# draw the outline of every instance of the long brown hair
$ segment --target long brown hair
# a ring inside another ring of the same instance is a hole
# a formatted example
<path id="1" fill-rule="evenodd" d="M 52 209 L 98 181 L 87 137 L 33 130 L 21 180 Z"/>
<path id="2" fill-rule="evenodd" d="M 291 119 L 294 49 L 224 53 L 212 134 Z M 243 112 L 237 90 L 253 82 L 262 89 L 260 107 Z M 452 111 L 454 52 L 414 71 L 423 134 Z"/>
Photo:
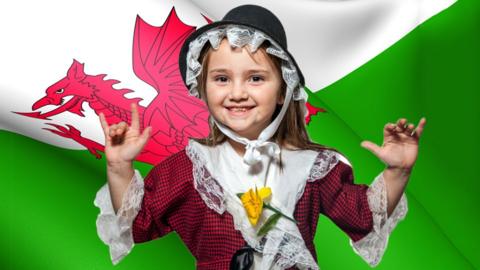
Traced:
<path id="1" fill-rule="evenodd" d="M 290 150 L 322 150 L 327 149 L 337 151 L 334 149 L 318 144 L 311 141 L 307 133 L 306 128 L 304 106 L 302 106 L 301 101 L 296 101 L 291 99 L 286 112 L 276 132 L 269 141 L 274 141 L 280 146 L 287 147 L 287 143 L 295 148 L 286 148 Z M 200 74 L 197 78 L 197 88 L 201 99 L 206 103 L 206 84 L 208 69 L 209 58 L 213 49 L 208 42 L 202 50 L 199 59 L 201 59 L 202 69 Z M 227 138 L 216 125 L 212 121 L 212 115 L 209 115 L 209 122 L 210 132 L 208 137 L 204 138 L 191 138 L 202 145 L 213 146 L 225 142 Z M 283 60 L 267 53 L 265 49 L 269 47 L 269 42 L 264 42 L 256 51 L 265 55 L 268 60 L 277 70 L 281 77 L 281 65 Z M 287 86 L 282 77 L 282 83 L 281 90 L 279 94 L 284 100 Z M 281 109 L 282 104 L 278 104 L 272 116 L 272 121 L 277 116 Z M 251 58 L 256 61 L 250 51 L 247 50 Z"/>

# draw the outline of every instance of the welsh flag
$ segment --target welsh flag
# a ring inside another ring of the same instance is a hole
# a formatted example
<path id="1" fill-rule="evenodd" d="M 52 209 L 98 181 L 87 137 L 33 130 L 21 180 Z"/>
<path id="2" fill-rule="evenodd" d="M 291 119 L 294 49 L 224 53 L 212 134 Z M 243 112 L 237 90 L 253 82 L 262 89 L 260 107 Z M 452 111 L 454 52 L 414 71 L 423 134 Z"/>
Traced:
<path id="1" fill-rule="evenodd" d="M 140 109 L 142 126 L 153 125 L 153 135 L 135 165 L 145 176 L 154 164 L 184 148 L 189 137 L 207 135 L 207 114 L 204 104 L 189 96 L 181 81 L 177 66 L 179 47 L 187 36 L 197 27 L 219 19 L 230 9 L 250 1 L 179 0 L 175 1 L 136 0 L 70 1 L 46 0 L 42 1 L 3 1 L 0 6 L 0 138 L 2 153 L 2 201 L 7 201 L 0 221 L 1 269 L 195 269 L 195 260 L 175 232 L 151 242 L 136 245 L 131 253 L 115 267 L 111 264 L 107 247 L 97 236 L 95 221 L 99 211 L 93 204 L 94 195 L 106 181 L 103 136 L 97 115 L 102 111 L 110 123 L 130 120 L 130 103 L 136 102 Z M 377 269 L 479 269 L 478 245 L 480 238 L 476 232 L 480 201 L 476 169 L 479 163 L 479 110 L 478 75 L 480 56 L 480 4 L 473 0 L 377 0 L 348 1 L 338 0 L 307 0 L 285 1 L 262 0 L 254 3 L 267 7 L 280 17 L 286 29 L 289 47 L 305 75 L 310 107 L 308 130 L 313 141 L 339 149 L 349 160 L 354 169 L 356 183 L 370 183 L 385 166 L 359 144 L 363 139 L 381 143 L 383 126 L 403 116 L 416 125 L 423 115 L 428 119 L 420 145 L 420 154 L 406 191 L 410 210 L 406 218 L 391 235 L 387 251 Z M 327 218 L 320 217 L 315 240 L 320 269 L 371 269 L 349 246 L 348 237 Z"/>

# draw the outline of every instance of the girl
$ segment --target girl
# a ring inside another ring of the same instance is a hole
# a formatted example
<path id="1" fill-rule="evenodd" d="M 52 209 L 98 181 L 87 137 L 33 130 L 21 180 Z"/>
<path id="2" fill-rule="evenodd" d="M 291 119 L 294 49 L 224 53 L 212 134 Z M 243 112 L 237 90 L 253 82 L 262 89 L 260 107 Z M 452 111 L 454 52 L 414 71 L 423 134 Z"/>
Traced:
<path id="1" fill-rule="evenodd" d="M 197 269 L 318 269 L 313 241 L 319 213 L 326 215 L 350 236 L 353 249 L 372 266 L 377 265 L 383 254 L 391 231 L 406 214 L 407 202 L 403 193 L 417 156 L 418 144 L 425 122 L 423 117 L 416 129 L 403 118 L 395 124 L 387 124 L 384 129 L 384 142 L 381 147 L 369 142 L 363 142 L 362 146 L 370 150 L 388 166 L 369 186 L 354 184 L 352 170 L 344 158 L 337 152 L 310 141 L 305 129 L 306 95 L 303 91 L 304 78 L 294 59 L 287 50 L 286 37 L 280 21 L 269 10 L 253 5 L 245 5 L 233 9 L 220 21 L 201 27 L 187 38 L 181 49 L 179 63 L 182 78 L 191 95 L 201 98 L 209 107 L 211 133 L 205 139 L 190 139 L 186 149 L 171 156 L 153 168 L 144 181 L 131 164 L 148 140 L 151 128 L 139 131 L 139 115 L 133 104 L 131 126 L 123 122 L 109 126 L 101 113 L 100 120 L 105 134 L 108 182 L 97 194 L 94 204 L 102 210 L 96 222 L 99 236 L 109 247 L 114 265 L 132 250 L 133 244 L 148 241 L 176 231 L 197 260 Z"/>

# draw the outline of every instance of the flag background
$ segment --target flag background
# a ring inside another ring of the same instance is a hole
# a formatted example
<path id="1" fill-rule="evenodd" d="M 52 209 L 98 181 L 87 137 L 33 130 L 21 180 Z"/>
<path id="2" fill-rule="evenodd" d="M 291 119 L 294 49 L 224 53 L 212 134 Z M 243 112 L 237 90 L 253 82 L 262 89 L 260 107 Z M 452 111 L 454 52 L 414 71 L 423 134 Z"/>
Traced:
<path id="1" fill-rule="evenodd" d="M 328 112 L 313 117 L 308 131 L 317 142 L 337 148 L 347 156 L 354 168 L 357 183 L 369 183 L 384 167 L 372 154 L 360 147 L 361 140 L 366 139 L 381 143 L 382 129 L 385 123 L 405 117 L 416 124 L 423 115 L 427 118 L 427 125 L 421 142 L 420 155 L 407 189 L 410 210 L 406 219 L 395 230 L 390 239 L 389 246 L 378 269 L 480 269 L 480 259 L 476 247 L 480 239 L 477 233 L 480 200 L 477 195 L 480 190 L 475 168 L 480 161 L 477 153 L 480 149 L 478 140 L 480 116 L 478 86 L 480 31 L 479 2 L 472 0 L 460 0 L 447 10 L 427 21 L 383 53 L 333 85 L 310 96 L 310 103 L 326 108 Z M 92 205 L 95 193 L 105 182 L 105 160 L 96 160 L 86 151 L 57 148 L 7 131 L 0 131 L 0 140 L 2 148 L 2 187 L 0 195 L 6 202 L 6 211 L 0 218 L 1 263 L 3 269 L 170 269 L 194 269 L 195 261 L 177 235 L 173 233 L 161 239 L 135 246 L 131 254 L 115 267 L 111 265 L 107 248 L 96 235 L 95 220 L 99 210 Z M 370 269 L 352 250 L 346 236 L 327 219 L 321 217 L 315 238 L 320 269 Z M 143 164 L 135 164 L 145 175 L 151 167 Z"/>

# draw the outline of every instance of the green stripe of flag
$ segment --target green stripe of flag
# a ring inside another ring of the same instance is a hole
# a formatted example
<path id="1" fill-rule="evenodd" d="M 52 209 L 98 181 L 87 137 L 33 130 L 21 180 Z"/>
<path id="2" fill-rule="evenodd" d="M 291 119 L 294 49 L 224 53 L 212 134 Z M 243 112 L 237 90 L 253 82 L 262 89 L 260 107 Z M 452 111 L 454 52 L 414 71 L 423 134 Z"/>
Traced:
<path id="1" fill-rule="evenodd" d="M 479 163 L 479 94 L 473 90 L 480 85 L 477 77 L 479 57 L 479 2 L 461 0 L 445 12 L 435 16 L 385 52 L 343 79 L 311 97 L 311 103 L 327 108 L 328 112 L 313 117 L 309 130 L 312 137 L 319 142 L 337 148 L 347 156 L 353 165 L 357 183 L 368 183 L 384 168 L 376 159 L 359 145 L 364 138 L 381 144 L 381 131 L 385 123 L 403 116 L 416 122 L 425 115 L 428 122 L 421 144 L 420 156 L 407 190 L 410 212 L 392 234 L 386 254 L 377 269 L 480 269 L 480 258 L 476 247 L 480 239 L 476 232 L 480 201 L 477 195 L 479 190 L 478 177 L 475 170 Z M 119 264 L 113 268 L 107 248 L 96 235 L 95 220 L 99 210 L 93 206 L 94 195 L 105 182 L 105 160 L 96 160 L 89 152 L 60 149 L 10 132 L 0 131 L 2 151 L 2 186 L 0 196 L 6 203 L 6 211 L 0 216 L 1 262 L 4 269 L 194 269 L 195 261 L 175 233 L 158 240 L 139 245 Z M 371 269 L 350 249 L 347 236 L 323 216 L 319 223 L 315 242 L 321 269 Z M 151 167 L 141 164 L 135 164 L 145 175 Z"/>

